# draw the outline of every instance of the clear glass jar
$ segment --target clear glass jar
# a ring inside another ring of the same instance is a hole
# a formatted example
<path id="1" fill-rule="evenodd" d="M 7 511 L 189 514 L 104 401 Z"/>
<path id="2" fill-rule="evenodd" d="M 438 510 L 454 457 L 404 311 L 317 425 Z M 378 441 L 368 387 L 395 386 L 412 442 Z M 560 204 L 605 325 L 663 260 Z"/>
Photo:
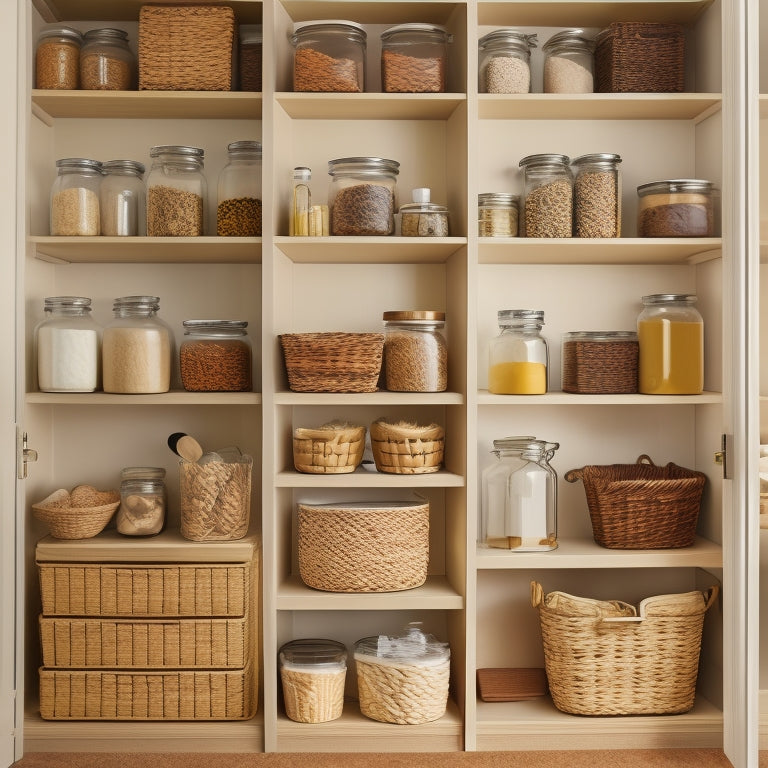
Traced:
<path id="1" fill-rule="evenodd" d="M 129 296 L 115 299 L 113 307 L 114 318 L 104 327 L 102 347 L 102 364 L 103 388 L 105 392 L 139 394 L 168 392 L 170 388 L 173 347 L 173 335 L 171 330 L 157 315 L 159 308 L 159 298 L 151 296 Z"/>
<path id="2" fill-rule="evenodd" d="M 399 212 L 401 221 L 401 227 L 400 234 L 405 237 L 447 237 L 449 233 L 449 216 L 448 209 L 444 206 L 431 202 L 431 190 L 427 188 L 417 188 L 412 191 L 413 202 L 400 206 Z"/>
<path id="3" fill-rule="evenodd" d="M 573 179 L 570 168 L 570 159 L 564 155 L 547 153 L 528 156 L 520 160 L 519 165 L 524 171 L 524 236 L 531 238 L 563 238 L 572 237 L 573 193 Z"/>
<path id="4" fill-rule="evenodd" d="M 238 52 L 240 85 L 240 91 L 262 92 L 263 37 L 262 24 L 242 24 L 238 26 L 239 36 L 239 48 Z"/>
<path id="5" fill-rule="evenodd" d="M 637 189 L 638 199 L 638 237 L 715 237 L 714 185 L 710 181 L 694 179 L 675 179 L 642 184 Z"/>
<path id="6" fill-rule="evenodd" d="M 54 24 L 43 27 L 38 36 L 35 58 L 35 88 L 40 89 L 67 90 L 79 89 L 80 81 L 80 54 L 84 36 L 76 29 L 68 26 Z"/>
<path id="7" fill-rule="evenodd" d="M 100 232 L 100 210 L 99 195 L 102 176 L 101 163 L 95 160 L 83 158 L 65 158 L 56 160 L 57 176 L 52 185 L 50 201 L 50 234 L 54 236 L 98 236 Z"/>
<path id="8" fill-rule="evenodd" d="M 117 531 L 121 534 L 131 536 L 154 536 L 165 528 L 167 504 L 167 491 L 165 483 L 166 469 L 157 467 L 125 467 L 121 473 L 121 484 L 120 488 L 121 502 L 115 517 Z"/>
<path id="9" fill-rule="evenodd" d="M 478 85 L 480 93 L 499 94 L 516 94 L 529 93 L 531 89 L 531 75 L 530 66 L 531 50 L 537 46 L 537 35 L 525 33 L 516 29 L 503 28 L 491 32 L 483 36 L 478 42 L 479 56 L 479 81 Z"/>
<path id="10" fill-rule="evenodd" d="M 544 55 L 543 80 L 543 92 L 565 94 L 593 93 L 594 89 L 594 41 L 587 37 L 584 29 L 572 29 L 558 32 L 547 40 L 542 47 Z"/>
<path id="11" fill-rule="evenodd" d="M 390 391 L 409 392 L 441 392 L 447 389 L 447 346 L 443 333 L 446 313 L 434 311 L 388 311 L 383 313 L 384 327 L 384 365 L 386 389 Z"/>
<path id="12" fill-rule="evenodd" d="M 367 42 L 367 35 L 361 24 L 343 20 L 299 22 L 295 24 L 291 42 L 294 46 L 293 81 L 293 92 L 363 92 L 365 88 L 365 65 Z"/>
<path id="13" fill-rule="evenodd" d="M 252 391 L 252 349 L 250 340 L 247 335 L 247 321 L 231 320 L 184 320 L 183 324 L 185 336 L 180 345 L 180 369 L 182 386 L 187 391 L 210 392 L 233 392 Z"/>
<path id="14" fill-rule="evenodd" d="M 563 392 L 579 394 L 630 394 L 638 392 L 638 340 L 637 333 L 633 331 L 577 331 L 563 334 L 561 361 L 561 387 Z"/>
<path id="15" fill-rule="evenodd" d="M 638 317 L 637 324 L 639 347 L 639 392 L 645 394 L 699 394 L 703 391 L 704 377 L 704 326 L 702 317 L 695 306 L 698 297 L 688 294 L 656 294 L 642 297 L 643 309 Z"/>
<path id="16" fill-rule="evenodd" d="M 489 547 L 520 551 L 549 551 L 557 548 L 557 474 L 549 463 L 559 446 L 527 435 L 494 440 L 494 453 L 497 461 L 482 471 L 482 490 L 481 543 Z"/>
<path id="17" fill-rule="evenodd" d="M 587 154 L 576 158 L 571 162 L 574 169 L 573 196 L 574 218 L 574 236 L 586 238 L 616 238 L 621 236 L 621 203 L 622 193 L 619 166 L 621 159 L 620 155 L 607 153 Z"/>
<path id="18" fill-rule="evenodd" d="M 382 91 L 386 93 L 401 92 L 409 93 L 445 92 L 446 88 L 447 53 L 449 44 L 453 39 L 443 26 L 421 23 L 408 23 L 390 27 L 381 33 L 381 71 Z"/>
<path id="19" fill-rule="evenodd" d="M 328 172 L 331 177 L 329 196 L 330 220 L 330 234 L 357 236 L 394 234 L 394 213 L 396 209 L 396 181 L 399 170 L 399 162 L 375 157 L 350 157 L 328 161 Z"/>
<path id="20" fill-rule="evenodd" d="M 98 389 L 100 380 L 101 327 L 91 318 L 91 298 L 76 296 L 45 297 L 44 306 L 45 317 L 35 330 L 37 353 L 37 373 L 39 390 L 45 392 L 91 392 Z"/>
<path id="21" fill-rule="evenodd" d="M 217 236 L 257 237 L 262 235 L 262 144 L 257 141 L 234 141 L 227 146 L 228 161 L 220 173 L 218 181 L 217 228 Z"/>
<path id="22" fill-rule="evenodd" d="M 137 236 L 143 234 L 146 216 L 145 207 L 145 189 L 143 178 L 145 167 L 141 162 L 130 160 L 113 160 L 104 162 L 102 166 L 103 178 L 100 185 L 100 210 L 101 234 L 105 236 Z"/>
<path id="23" fill-rule="evenodd" d="M 152 162 L 147 178 L 147 236 L 200 236 L 204 234 L 204 221 L 207 185 L 204 169 L 204 150 L 196 147 L 176 145 L 153 146 L 150 150 Z"/>
<path id="24" fill-rule="evenodd" d="M 304 166 L 294 167 L 292 174 L 292 180 L 291 197 L 289 213 L 289 236 L 310 236 L 310 227 L 312 200 L 310 184 L 311 178 L 311 169 Z"/>
<path id="25" fill-rule="evenodd" d="M 85 90 L 131 90 L 136 88 L 137 74 L 137 61 L 135 55 L 128 45 L 128 32 L 117 28 L 91 29 L 84 34 L 83 44 L 80 56 L 80 87 Z"/>
<path id="26" fill-rule="evenodd" d="M 480 193 L 478 197 L 478 236 L 483 237 L 514 237 L 518 236 L 519 218 L 519 196 L 508 193 Z"/>
<path id="27" fill-rule="evenodd" d="M 539 310 L 498 310 L 498 320 L 500 334 L 490 341 L 489 356 L 489 372 L 488 391 L 494 394 L 515 394 L 520 395 L 547 393 L 548 359 L 548 348 L 546 340 L 540 333 L 544 322 L 544 312 Z"/>

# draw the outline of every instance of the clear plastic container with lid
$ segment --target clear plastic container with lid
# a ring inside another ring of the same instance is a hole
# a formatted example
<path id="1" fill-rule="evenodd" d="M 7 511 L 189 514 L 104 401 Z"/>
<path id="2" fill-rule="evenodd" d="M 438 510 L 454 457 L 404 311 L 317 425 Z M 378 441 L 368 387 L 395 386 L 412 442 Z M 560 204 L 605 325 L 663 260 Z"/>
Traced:
<path id="1" fill-rule="evenodd" d="M 381 69 L 382 91 L 386 93 L 401 92 L 423 93 L 428 92 L 444 92 L 446 88 L 446 79 L 448 46 L 453 39 L 443 26 L 425 23 L 407 23 L 390 27 L 381 33 Z"/>
<path id="2" fill-rule="evenodd" d="M 386 389 L 390 391 L 409 392 L 441 392 L 447 389 L 447 346 L 443 334 L 445 312 L 412 310 L 414 311 L 388 311 L 383 313 L 385 332 L 383 357 Z"/>
<path id="3" fill-rule="evenodd" d="M 715 207 L 714 202 L 715 190 L 712 182 L 698 179 L 674 179 L 648 183 L 638 186 L 638 237 L 715 237 Z"/>
<path id="4" fill-rule="evenodd" d="M 499 335 L 491 340 L 489 350 L 489 363 L 488 392 L 495 394 L 515 394 L 520 395 L 547 393 L 548 371 L 548 348 L 546 340 L 540 333 L 544 322 L 544 312 L 539 310 L 516 309 L 516 310 L 498 310 Z"/>
<path id="5" fill-rule="evenodd" d="M 630 394 L 638 392 L 638 340 L 637 333 L 633 331 L 576 331 L 563 334 L 561 362 L 561 382 L 563 392 L 579 394 Z"/>
<path id="6" fill-rule="evenodd" d="M 139 537 L 156 535 L 164 529 L 166 522 L 167 500 L 167 491 L 165 483 L 166 469 L 158 467 L 127 467 L 122 470 L 120 491 L 121 501 L 115 517 L 116 527 L 120 534 Z"/>
<path id="7" fill-rule="evenodd" d="M 253 237 L 262 235 L 262 146 L 260 141 L 243 140 L 232 142 L 227 147 L 228 161 L 219 175 L 217 193 L 217 236 Z"/>
<path id="8" fill-rule="evenodd" d="M 401 205 L 399 211 L 401 219 L 401 235 L 405 237 L 447 237 L 449 233 L 449 216 L 447 207 L 431 202 L 431 190 L 427 188 L 419 188 L 412 190 L 413 202 Z"/>
<path id="9" fill-rule="evenodd" d="M 346 20 L 303 21 L 295 24 L 291 42 L 294 47 L 293 76 L 293 92 L 363 92 L 365 88 L 365 65 L 367 42 L 367 35 L 362 25 Z"/>
<path id="10" fill-rule="evenodd" d="M 137 236 L 143 234 L 146 220 L 145 201 L 145 186 L 143 180 L 145 167 L 141 162 L 130 160 L 113 160 L 104 162 L 102 166 L 103 178 L 100 185 L 100 202 L 101 234 L 107 236 Z"/>
<path id="11" fill-rule="evenodd" d="M 56 161 L 57 176 L 52 185 L 50 201 L 50 234 L 54 236 L 98 236 L 100 232 L 100 185 L 102 177 L 102 165 L 99 161 L 83 158 L 64 158 Z"/>
<path id="12" fill-rule="evenodd" d="M 574 233 L 575 237 L 596 238 L 616 238 L 621 236 L 621 177 L 619 169 L 621 158 L 618 154 L 596 153 L 581 156 L 573 159 L 574 177 L 573 187 Z"/>
<path id="13" fill-rule="evenodd" d="M 135 55 L 128 45 L 128 32 L 118 28 L 89 29 L 85 34 L 80 57 L 80 88 L 87 90 L 131 90 L 136 88 L 137 74 L 137 61 Z"/>
<path id="14" fill-rule="evenodd" d="M 56 24 L 44 26 L 38 35 L 35 57 L 35 87 L 39 89 L 70 90 L 78 89 L 80 82 L 80 56 L 83 40 L 81 32 L 72 27 Z"/>
<path id="15" fill-rule="evenodd" d="M 247 335 L 247 321 L 235 320 L 201 320 L 183 320 L 185 336 L 180 345 L 180 370 L 182 386 L 188 391 L 211 392 L 231 392 L 252 391 L 252 349 L 250 340 Z"/>
<path id="16" fill-rule="evenodd" d="M 519 94 L 531 92 L 531 72 L 530 68 L 531 50 L 537 46 L 537 35 L 526 33 L 515 29 L 503 28 L 491 32 L 483 36 L 478 42 L 479 56 L 479 92 L 493 94 Z"/>
<path id="17" fill-rule="evenodd" d="M 542 47 L 544 55 L 543 80 L 543 93 L 575 94 L 582 93 L 592 93 L 594 89 L 594 41 L 588 37 L 583 29 L 571 29 L 561 31 L 550 37 Z"/>
<path id="18" fill-rule="evenodd" d="M 544 153 L 525 157 L 518 162 L 524 173 L 524 236 L 531 238 L 566 238 L 572 236 L 573 224 L 573 178 L 570 168 L 570 160 L 567 156 L 559 154 Z"/>
<path id="19" fill-rule="evenodd" d="M 478 198 L 478 236 L 483 237 L 514 237 L 518 236 L 519 220 L 519 196 L 509 193 L 479 193 Z"/>
<path id="20" fill-rule="evenodd" d="M 161 145 L 150 148 L 152 163 L 146 180 L 147 192 L 147 236 L 200 236 L 204 234 L 204 221 L 207 185 L 204 169 L 204 149 L 180 145 Z"/>
<path id="21" fill-rule="evenodd" d="M 263 29 L 261 24 L 240 24 L 238 28 L 239 36 L 239 46 L 238 55 L 239 61 L 240 91 L 260 92 L 262 87 L 263 41 Z"/>
<path id="22" fill-rule="evenodd" d="M 331 180 L 328 199 L 330 212 L 330 234 L 356 236 L 394 234 L 394 215 L 396 208 L 396 182 L 400 164 L 396 161 L 377 157 L 349 157 L 328 161 L 328 170 Z"/>

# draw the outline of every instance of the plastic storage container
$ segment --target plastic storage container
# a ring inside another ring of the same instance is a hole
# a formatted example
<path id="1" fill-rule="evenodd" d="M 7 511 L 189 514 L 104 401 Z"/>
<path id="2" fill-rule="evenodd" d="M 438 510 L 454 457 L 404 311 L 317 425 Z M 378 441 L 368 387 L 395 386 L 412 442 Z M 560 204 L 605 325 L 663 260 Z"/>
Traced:
<path id="1" fill-rule="evenodd" d="M 390 391 L 409 392 L 442 392 L 447 388 L 447 347 L 443 333 L 446 313 L 433 311 L 388 311 L 383 314 L 385 332 L 384 347 L 384 365 L 386 389 Z"/>
<path id="2" fill-rule="evenodd" d="M 204 392 L 250 391 L 252 387 L 252 349 L 250 340 L 247 335 L 247 322 L 235 320 L 184 320 L 183 324 L 185 336 L 180 345 L 180 369 L 182 385 L 185 390 Z"/>
<path id="3" fill-rule="evenodd" d="M 54 236 L 98 236 L 100 232 L 100 185 L 102 176 L 101 163 L 95 160 L 83 158 L 64 158 L 56 161 L 57 176 L 52 185 L 50 200 L 50 234 Z"/>
<path id="4" fill-rule="evenodd" d="M 361 24 L 343 20 L 299 22 L 295 24 L 291 42 L 294 46 L 293 77 L 293 92 L 363 92 L 365 88 L 365 65 L 367 42 L 367 35 Z"/>
<path id="5" fill-rule="evenodd" d="M 518 94 L 531 92 L 531 72 L 530 65 L 531 51 L 537 45 L 537 35 L 523 32 L 515 29 L 503 28 L 491 32 L 482 37 L 478 42 L 479 60 L 478 66 L 479 74 L 479 92 L 494 94 Z"/>
<path id="6" fill-rule="evenodd" d="M 262 142 L 246 140 L 231 142 L 227 147 L 228 161 L 219 175 L 217 193 L 217 236 L 255 237 L 262 235 Z"/>
<path id="7" fill-rule="evenodd" d="M 105 236 L 137 236 L 143 234 L 146 220 L 146 211 L 145 188 L 143 177 L 145 167 L 141 162 L 130 160 L 110 160 L 102 164 L 103 179 L 100 184 L 100 210 L 101 234 Z"/>
<path id="8" fill-rule="evenodd" d="M 419 188 L 412 191 L 413 202 L 401 205 L 399 211 L 401 222 L 400 234 L 405 237 L 447 237 L 449 233 L 449 216 L 448 209 L 444 206 L 431 202 L 431 190 L 427 188 Z"/>
<path id="9" fill-rule="evenodd" d="M 501 310 L 497 312 L 500 335 L 491 340 L 489 351 L 489 366 L 488 391 L 494 394 L 544 394 L 547 390 L 548 368 L 548 348 L 546 340 L 541 334 L 541 329 L 544 323 L 544 312 L 537 310 Z"/>
<path id="10" fill-rule="evenodd" d="M 582 93 L 592 93 L 594 89 L 594 41 L 589 39 L 583 29 L 572 29 L 561 31 L 550 37 L 542 47 L 544 55 L 543 80 L 543 93 L 577 94 Z"/>
<path id="11" fill-rule="evenodd" d="M 239 72 L 239 85 L 241 91 L 261 92 L 262 88 L 263 42 L 263 29 L 261 24 L 240 24 L 238 28 L 239 38 L 239 50 L 238 54 Z"/>
<path id="12" fill-rule="evenodd" d="M 714 185 L 710 181 L 695 179 L 676 179 L 652 182 L 638 186 L 638 237 L 713 237 L 715 232 Z"/>
<path id="13" fill-rule="evenodd" d="M 575 237 L 596 238 L 615 238 L 621 236 L 621 199 L 622 193 L 619 166 L 621 159 L 620 155 L 607 153 L 597 153 L 579 156 L 571 161 L 574 171 L 573 202 L 574 212 L 574 233 Z"/>
<path id="14" fill-rule="evenodd" d="M 157 467 L 127 467 L 122 470 L 120 491 L 121 501 L 115 517 L 116 526 L 119 533 L 130 536 L 151 536 L 159 533 L 165 528 L 167 504 L 167 491 L 165 483 L 166 469 Z"/>
<path id="15" fill-rule="evenodd" d="M 387 28 L 381 35 L 381 69 L 382 91 L 386 93 L 401 92 L 423 93 L 428 92 L 444 92 L 446 88 L 447 54 L 452 37 L 443 26 L 423 23 L 407 23 Z"/>
<path id="16" fill-rule="evenodd" d="M 518 235 L 519 219 L 519 196 L 508 193 L 480 193 L 478 197 L 478 236 L 483 237 L 514 237 Z"/>
<path id="17" fill-rule="evenodd" d="M 72 90 L 79 88 L 80 78 L 80 56 L 83 40 L 82 34 L 76 29 L 68 26 L 54 24 L 45 27 L 39 32 L 35 56 L 35 87 L 39 89 Z"/>
<path id="18" fill-rule="evenodd" d="M 524 236 L 531 238 L 566 238 L 572 236 L 573 224 L 573 179 L 570 167 L 570 160 L 566 155 L 546 153 L 527 156 L 520 160 L 519 165 L 524 170 Z"/>
<path id="19" fill-rule="evenodd" d="M 638 340 L 637 333 L 633 331 L 582 331 L 563 334 L 561 359 L 562 371 L 561 382 L 563 392 L 582 394 L 630 394 L 638 392 Z"/>
<path id="20" fill-rule="evenodd" d="M 135 55 L 128 45 L 128 33 L 118 28 L 89 29 L 85 34 L 80 55 L 80 87 L 85 90 L 131 90 L 136 88 L 137 80 L 137 61 Z"/>

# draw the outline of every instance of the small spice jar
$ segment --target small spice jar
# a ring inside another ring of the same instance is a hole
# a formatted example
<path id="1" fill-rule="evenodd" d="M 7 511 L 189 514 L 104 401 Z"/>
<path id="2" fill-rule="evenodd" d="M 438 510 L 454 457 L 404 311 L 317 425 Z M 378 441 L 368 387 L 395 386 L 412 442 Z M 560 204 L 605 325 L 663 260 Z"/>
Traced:
<path id="1" fill-rule="evenodd" d="M 57 176 L 52 185 L 50 200 L 50 234 L 54 236 L 98 236 L 100 232 L 100 204 L 99 199 L 102 174 L 102 166 L 99 161 L 83 158 L 64 158 L 56 161 Z"/>
<path id="2" fill-rule="evenodd" d="M 386 389 L 390 391 L 411 392 L 441 392 L 447 389 L 447 347 L 443 332 L 446 313 L 433 311 L 388 311 L 383 313 L 385 337 L 383 353 Z"/>
<path id="3" fill-rule="evenodd" d="M 618 154 L 598 153 L 585 155 L 576 158 L 571 162 L 574 169 L 573 203 L 574 211 L 574 233 L 576 237 L 597 238 L 616 238 L 621 236 L 621 179 L 619 169 L 621 158 Z"/>
<path id="4" fill-rule="evenodd" d="M 386 93 L 401 92 L 423 93 L 428 92 L 444 92 L 446 87 L 447 53 L 449 44 L 453 39 L 443 26 L 423 23 L 407 23 L 391 27 L 381 33 L 381 69 L 382 91 Z"/>
<path id="5" fill-rule="evenodd" d="M 141 162 L 130 160 L 113 160 L 102 163 L 103 178 L 100 185 L 100 208 L 101 234 L 105 236 L 136 236 L 142 234 L 145 223 L 145 189 L 143 178 L 145 167 Z"/>
<path id="6" fill-rule="evenodd" d="M 573 179 L 570 168 L 570 160 L 566 155 L 545 153 L 527 156 L 520 160 L 519 165 L 524 171 L 524 236 L 531 238 L 567 238 L 572 236 L 573 194 Z"/>
<path id="7" fill-rule="evenodd" d="M 479 74 L 479 93 L 500 94 L 519 94 L 531 92 L 531 75 L 530 66 L 531 50 L 537 46 L 537 35 L 525 33 L 516 29 L 503 28 L 491 32 L 483 36 L 478 42 L 479 56 L 478 70 Z"/>
<path id="8" fill-rule="evenodd" d="M 203 392 L 252 391 L 252 350 L 250 340 L 247 336 L 247 322 L 235 320 L 184 320 L 183 324 L 185 336 L 180 345 L 180 369 L 182 385 L 185 390 Z"/>
<path id="9" fill-rule="evenodd" d="M 544 322 L 544 312 L 539 310 L 517 310 L 498 310 L 499 335 L 491 340 L 489 352 L 489 370 L 488 391 L 494 394 L 515 394 L 520 395 L 547 393 L 548 357 L 548 348 L 546 340 L 540 333 Z"/>
<path id="10" fill-rule="evenodd" d="M 519 214 L 519 196 L 508 193 L 479 193 L 478 198 L 478 236 L 483 237 L 514 237 L 518 236 Z"/>
<path id="11" fill-rule="evenodd" d="M 196 147 L 177 145 L 163 145 L 150 148 L 152 163 L 146 180 L 147 192 L 147 236 L 200 236 L 204 234 L 204 216 L 207 185 L 204 169 L 204 150 Z"/>
<path id="12" fill-rule="evenodd" d="M 92 29 L 85 33 L 80 58 L 80 88 L 87 90 L 128 90 L 135 89 L 137 76 L 137 63 L 135 55 L 128 45 L 128 32 L 117 28 Z"/>
<path id="13" fill-rule="evenodd" d="M 394 213 L 396 209 L 396 182 L 400 164 L 393 160 L 374 157 L 350 157 L 328 161 L 328 170 L 331 180 L 328 198 L 330 213 L 330 234 L 357 236 L 394 234 Z"/>
<path id="14" fill-rule="evenodd" d="M 121 471 L 120 504 L 115 516 L 116 528 L 120 534 L 139 537 L 156 535 L 164 529 L 166 521 L 167 493 L 165 482 L 166 469 L 157 467 L 126 467 Z"/>
<path id="15" fill-rule="evenodd" d="M 260 141 L 234 141 L 227 146 L 228 161 L 219 175 L 217 193 L 217 236 L 253 237 L 262 235 L 262 146 Z"/>
<path id="16" fill-rule="evenodd" d="M 238 55 L 240 82 L 240 90 L 258 92 L 262 90 L 263 37 L 262 24 L 241 24 L 238 29 L 239 33 L 239 44 Z"/>
<path id="17" fill-rule="evenodd" d="M 561 383 L 563 392 L 581 394 L 630 394 L 638 392 L 638 360 L 639 350 L 637 333 L 633 331 L 580 331 L 563 334 L 561 359 L 562 363 Z"/>
<path id="18" fill-rule="evenodd" d="M 291 42 L 294 47 L 293 76 L 293 92 L 363 92 L 365 88 L 365 66 L 367 35 L 361 24 L 343 20 L 299 22 L 295 24 Z"/>
<path id="19" fill-rule="evenodd" d="M 401 219 L 401 235 L 405 237 L 445 237 L 449 236 L 448 209 L 444 206 L 430 202 L 431 192 L 430 188 L 418 188 L 411 191 L 413 202 L 401 206 L 399 212 Z"/>
<path id="20" fill-rule="evenodd" d="M 638 237 L 713 237 L 715 233 L 714 200 L 714 185 L 710 181 L 694 179 L 676 179 L 652 182 L 638 186 Z"/>
<path id="21" fill-rule="evenodd" d="M 544 54 L 543 81 L 543 93 L 577 94 L 582 93 L 592 93 L 594 89 L 594 41 L 587 37 L 583 29 L 562 30 L 551 37 L 541 46 Z"/>
<path id="22" fill-rule="evenodd" d="M 72 90 L 79 88 L 80 70 L 80 54 L 83 41 L 83 36 L 78 30 L 68 26 L 58 25 L 50 25 L 43 28 L 38 36 L 35 58 L 35 87 L 39 89 Z"/>
<path id="23" fill-rule="evenodd" d="M 35 329 L 37 353 L 37 373 L 39 390 L 45 392 L 90 392 L 98 390 L 100 375 L 101 327 L 91 318 L 91 298 L 76 296 L 45 297 L 44 306 L 45 319 Z"/>

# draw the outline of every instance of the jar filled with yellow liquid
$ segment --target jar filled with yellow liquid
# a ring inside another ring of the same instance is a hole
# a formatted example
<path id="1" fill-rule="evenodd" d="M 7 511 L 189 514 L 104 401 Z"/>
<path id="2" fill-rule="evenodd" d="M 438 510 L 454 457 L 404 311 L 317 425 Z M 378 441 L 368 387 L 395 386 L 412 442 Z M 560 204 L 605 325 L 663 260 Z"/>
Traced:
<path id="1" fill-rule="evenodd" d="M 544 312 L 539 310 L 516 310 L 498 310 L 499 335 L 491 341 L 489 353 L 489 376 L 488 389 L 490 393 L 523 395 L 542 394 L 547 392 L 548 346 L 546 341 L 541 335 L 541 329 L 544 323 Z"/>
<path id="2" fill-rule="evenodd" d="M 700 394 L 703 389 L 703 319 L 694 305 L 698 297 L 688 294 L 655 294 L 642 297 L 643 309 L 638 318 L 639 366 L 639 392 L 646 394 Z"/>

